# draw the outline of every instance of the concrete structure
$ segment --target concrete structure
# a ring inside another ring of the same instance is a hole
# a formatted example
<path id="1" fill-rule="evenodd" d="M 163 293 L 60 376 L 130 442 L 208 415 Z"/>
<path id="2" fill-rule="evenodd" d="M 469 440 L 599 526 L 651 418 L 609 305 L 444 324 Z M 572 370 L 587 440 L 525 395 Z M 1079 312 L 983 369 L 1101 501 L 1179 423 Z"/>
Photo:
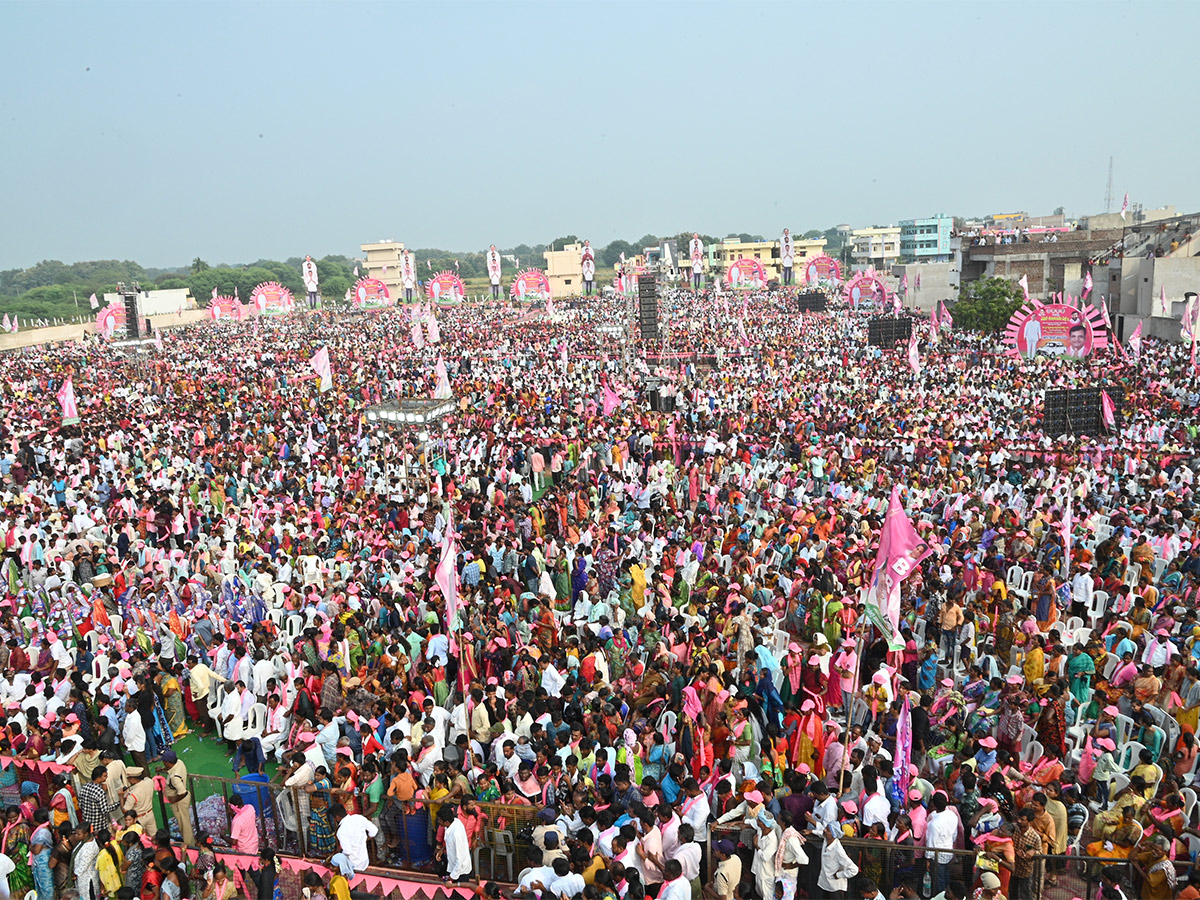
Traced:
<path id="1" fill-rule="evenodd" d="M 900 221 L 900 257 L 906 262 L 949 262 L 951 253 L 950 242 L 953 225 L 953 217 L 940 214 L 927 218 Z"/>
<path id="2" fill-rule="evenodd" d="M 197 309 L 197 305 L 186 289 L 154 290 L 142 293 L 137 303 L 142 317 L 177 313 L 181 309 Z M 123 299 L 119 293 L 103 293 L 103 306 L 119 303 L 123 303 Z"/>
<path id="3" fill-rule="evenodd" d="M 1080 228 L 1085 229 L 1095 230 L 1102 229 L 1127 229 L 1135 225 L 1152 223 L 1177 217 L 1178 213 L 1173 204 L 1156 209 L 1128 211 L 1123 221 L 1119 213 L 1108 213 L 1085 216 L 1080 218 Z"/>
<path id="4" fill-rule="evenodd" d="M 969 239 L 962 240 L 962 280 L 963 284 L 987 277 L 1003 277 L 1015 281 L 1027 275 L 1031 295 L 1042 298 L 1050 291 L 1066 290 L 1068 280 L 1082 277 L 1080 267 L 1110 251 L 1121 239 L 1120 231 L 1067 231 L 1054 235 L 1035 234 L 1027 241 L 997 245 L 993 239 L 985 244 L 971 244 Z M 1047 237 L 1057 238 L 1051 242 Z"/>
<path id="5" fill-rule="evenodd" d="M 562 250 L 548 250 L 543 253 L 546 273 L 550 283 L 552 296 L 556 298 L 581 295 L 582 289 L 582 243 L 565 244 Z"/>
<path id="6" fill-rule="evenodd" d="M 855 265 L 874 268 L 881 271 L 888 271 L 891 265 L 900 259 L 901 226 L 887 226 L 858 229 L 853 230 L 850 235 L 851 259 Z"/>
<path id="7" fill-rule="evenodd" d="M 1200 256 L 1178 255 L 1159 258 L 1151 257 L 1117 258 L 1109 261 L 1107 268 L 1097 267 L 1093 274 L 1095 288 L 1105 297 L 1114 326 L 1123 339 L 1135 329 L 1139 321 L 1143 323 L 1143 334 L 1174 340 L 1180 339 L 1180 323 L 1189 294 L 1200 294 Z M 1161 299 L 1164 288 L 1166 296 L 1165 309 Z"/>
<path id="8" fill-rule="evenodd" d="M 393 301 L 403 298 L 403 283 L 401 275 L 401 257 L 405 247 L 404 243 L 388 240 L 359 245 L 365 256 L 365 273 L 360 268 L 360 276 L 378 279 L 386 285 Z"/>
<path id="9" fill-rule="evenodd" d="M 15 333 L 0 333 L 0 351 L 13 350 L 26 347 L 82 341 L 87 335 L 96 335 L 96 326 L 94 320 L 84 323 L 22 330 Z M 177 312 L 149 316 L 151 330 L 165 331 L 202 322 L 211 321 L 211 315 L 207 309 L 184 309 L 181 315 Z"/>
<path id="10" fill-rule="evenodd" d="M 913 263 L 892 265 L 892 273 L 897 291 L 904 277 L 908 277 L 909 291 L 904 303 L 907 308 L 929 311 L 940 301 L 952 303 L 958 300 L 960 295 L 960 281 L 958 269 L 950 262 L 931 262 L 929 263 Z M 919 277 L 921 287 L 917 287 Z"/>
<path id="11" fill-rule="evenodd" d="M 779 241 L 743 242 L 735 238 L 727 238 L 719 244 L 713 244 L 708 247 L 710 254 L 709 267 L 716 267 L 722 278 L 731 264 L 740 258 L 753 259 L 761 262 L 768 281 L 782 279 L 782 270 Z M 793 271 L 798 281 L 807 259 L 824 254 L 826 239 L 804 239 L 793 235 L 794 260 Z"/>

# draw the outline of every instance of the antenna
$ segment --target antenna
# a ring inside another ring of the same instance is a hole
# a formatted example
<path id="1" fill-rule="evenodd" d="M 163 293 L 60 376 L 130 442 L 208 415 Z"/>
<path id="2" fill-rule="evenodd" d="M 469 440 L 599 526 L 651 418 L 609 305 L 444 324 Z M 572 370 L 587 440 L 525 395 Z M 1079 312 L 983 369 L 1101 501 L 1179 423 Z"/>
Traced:
<path id="1" fill-rule="evenodd" d="M 1110 155 L 1107 181 L 1104 204 L 1104 211 L 1106 214 L 1111 212 L 1112 200 L 1113 168 L 1113 157 Z"/>

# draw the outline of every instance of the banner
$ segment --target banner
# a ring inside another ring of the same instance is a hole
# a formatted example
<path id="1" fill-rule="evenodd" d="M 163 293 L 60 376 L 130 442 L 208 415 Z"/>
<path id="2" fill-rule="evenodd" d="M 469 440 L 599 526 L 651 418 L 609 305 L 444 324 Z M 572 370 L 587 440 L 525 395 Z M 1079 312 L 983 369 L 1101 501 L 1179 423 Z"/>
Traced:
<path id="1" fill-rule="evenodd" d="M 301 266 L 302 274 L 302 280 L 307 291 L 314 294 L 318 291 L 319 279 L 317 266 L 310 256 L 306 256 L 304 261 Z"/>
<path id="2" fill-rule="evenodd" d="M 401 272 L 401 279 L 403 287 L 406 291 L 415 289 L 416 279 L 416 269 L 415 256 L 412 251 L 405 251 L 402 259 Z M 387 290 L 384 286 L 384 292 L 385 300 L 387 297 Z"/>
<path id="3" fill-rule="evenodd" d="M 917 535 L 899 499 L 899 485 L 894 485 L 892 491 L 880 538 L 880 542 L 865 608 L 868 617 L 888 641 L 890 651 L 904 650 L 904 641 L 899 637 L 900 591 L 902 582 L 923 559 L 933 552 L 932 547 Z"/>
<path id="4" fill-rule="evenodd" d="M 697 275 L 702 272 L 703 264 L 703 244 L 698 234 L 694 234 L 689 243 L 689 258 L 692 272 Z"/>
<path id="5" fill-rule="evenodd" d="M 465 294 L 464 284 L 458 275 L 447 270 L 443 270 L 434 275 L 426 282 L 425 287 L 426 296 L 435 302 L 446 303 L 461 302 Z"/>
<path id="6" fill-rule="evenodd" d="M 1032 359 L 1038 355 L 1075 359 L 1083 359 L 1108 345 L 1108 336 L 1101 312 L 1094 306 L 1076 307 L 1061 303 L 1044 304 L 1035 299 L 1014 312 L 1006 328 L 1006 344 L 1009 355 Z"/>
<path id="7" fill-rule="evenodd" d="M 783 231 L 780 242 L 780 254 L 781 266 L 784 268 L 792 268 L 794 265 L 794 242 L 789 230 L 786 227 Z"/>
<path id="8" fill-rule="evenodd" d="M 826 255 L 820 255 L 808 259 L 805 264 L 805 283 L 810 286 L 814 286 L 820 283 L 835 283 L 841 281 L 841 270 L 840 263 L 835 259 Z"/>
<path id="9" fill-rule="evenodd" d="M 56 395 L 61 407 L 63 424 L 70 424 L 79 420 L 79 414 L 71 376 L 68 376 Z"/>
<path id="10" fill-rule="evenodd" d="M 502 272 L 502 266 L 501 257 L 495 245 L 492 244 L 486 254 L 486 265 L 489 278 L 490 284 L 497 287 L 501 284 Z"/>
<path id="11" fill-rule="evenodd" d="M 760 261 L 755 259 L 739 258 L 730 265 L 726 274 L 726 283 L 728 287 L 735 289 L 762 289 L 766 287 L 766 274 Z"/>
<path id="12" fill-rule="evenodd" d="M 258 284 L 252 291 L 249 303 L 251 309 L 266 315 L 281 315 L 292 311 L 295 307 L 294 298 L 289 289 L 275 281 Z"/>
<path id="13" fill-rule="evenodd" d="M 210 315 L 215 322 L 224 319 L 240 319 L 240 310 L 241 304 L 231 295 L 221 295 L 211 299 L 209 307 Z"/>
<path id="14" fill-rule="evenodd" d="M 849 305 L 854 308 L 864 305 L 886 309 L 889 301 L 889 293 L 883 282 L 872 274 L 865 272 L 860 272 L 853 276 L 850 281 L 846 283 L 843 289 L 844 298 Z"/>
<path id="15" fill-rule="evenodd" d="M 126 326 L 125 309 L 124 304 L 116 303 L 102 309 L 96 316 L 96 332 L 107 339 L 111 339 L 117 335 L 118 331 L 123 334 Z"/>
<path id="16" fill-rule="evenodd" d="M 320 390 L 325 391 L 332 388 L 332 373 L 328 347 L 321 347 L 310 360 L 310 365 L 313 370 L 320 379 Z"/>
<path id="17" fill-rule="evenodd" d="M 911 763 L 912 745 L 912 727 L 910 697 L 909 693 L 906 689 L 903 693 L 902 708 L 897 722 L 896 743 L 898 758 L 895 762 L 894 771 L 901 798 L 906 797 L 911 779 L 909 768 Z"/>
<path id="18" fill-rule="evenodd" d="M 385 308 L 392 305 L 390 294 L 386 285 L 378 279 L 365 277 L 359 279 L 354 287 L 352 297 L 352 305 L 356 308 L 362 310 L 373 310 Z"/>
<path id="19" fill-rule="evenodd" d="M 518 301 L 535 300 L 547 301 L 551 298 L 551 289 L 549 281 L 545 273 L 539 269 L 527 268 L 515 276 L 510 289 L 512 297 Z"/>

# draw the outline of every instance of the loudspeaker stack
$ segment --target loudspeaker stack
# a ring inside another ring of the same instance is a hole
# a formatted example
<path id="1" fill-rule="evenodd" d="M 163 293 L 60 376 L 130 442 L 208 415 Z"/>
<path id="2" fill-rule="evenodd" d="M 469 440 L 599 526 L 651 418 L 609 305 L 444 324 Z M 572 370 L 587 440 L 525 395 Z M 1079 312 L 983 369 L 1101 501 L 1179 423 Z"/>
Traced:
<path id="1" fill-rule="evenodd" d="M 657 342 L 660 338 L 659 320 L 657 300 L 657 287 L 655 277 L 650 275 L 638 276 L 637 285 L 639 309 L 639 331 L 643 340 L 647 342 Z"/>

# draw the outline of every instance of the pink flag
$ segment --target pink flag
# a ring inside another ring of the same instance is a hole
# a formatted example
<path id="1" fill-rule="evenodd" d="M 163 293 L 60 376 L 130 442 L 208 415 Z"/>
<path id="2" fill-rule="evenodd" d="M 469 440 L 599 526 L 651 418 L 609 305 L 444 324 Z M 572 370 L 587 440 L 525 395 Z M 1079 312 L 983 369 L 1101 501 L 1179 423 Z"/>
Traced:
<path id="1" fill-rule="evenodd" d="M 428 339 L 429 343 L 440 343 L 440 328 L 437 322 L 436 316 L 431 314 L 426 322 L 426 327 L 428 335 Z"/>
<path id="2" fill-rule="evenodd" d="M 939 341 L 938 320 L 936 313 L 930 316 L 929 330 L 930 334 L 929 338 L 932 345 L 936 345 Z"/>
<path id="3" fill-rule="evenodd" d="M 78 410 L 71 377 L 69 375 L 57 393 L 57 398 L 60 404 L 62 412 L 62 418 L 65 420 L 78 418 Z"/>
<path id="4" fill-rule="evenodd" d="M 914 329 L 910 334 L 910 338 L 907 353 L 908 362 L 915 375 L 920 375 L 921 371 L 921 365 L 917 335 Z"/>
<path id="5" fill-rule="evenodd" d="M 457 553 L 456 535 L 453 528 L 452 512 L 447 524 L 446 532 L 441 543 L 441 556 L 435 571 L 435 583 L 446 601 L 446 621 L 448 633 L 452 634 L 456 629 L 458 606 L 457 573 L 456 563 Z"/>
<path id="6" fill-rule="evenodd" d="M 414 344 L 418 349 L 422 349 L 425 345 L 424 333 L 420 321 L 415 321 L 410 328 L 410 334 Z"/>
<path id="7" fill-rule="evenodd" d="M 1070 573 L 1070 569 L 1072 534 L 1073 523 L 1072 508 L 1072 496 L 1068 490 L 1067 502 L 1060 525 L 1060 530 L 1064 546 L 1064 558 L 1065 568 L 1068 578 Z"/>
<path id="8" fill-rule="evenodd" d="M 744 347 L 751 347 L 751 342 L 746 331 L 744 321 L 739 319 L 738 324 L 738 330 L 740 338 Z"/>
<path id="9" fill-rule="evenodd" d="M 1110 432 L 1114 430 L 1116 425 L 1115 418 L 1115 407 L 1113 402 L 1107 392 L 1102 390 L 1101 396 L 1102 416 L 1104 425 Z"/>
<path id="10" fill-rule="evenodd" d="M 908 291 L 909 284 L 907 274 L 902 276 L 901 288 L 904 294 L 907 295 Z"/>
<path id="11" fill-rule="evenodd" d="M 889 646 L 895 649 L 903 649 L 902 641 L 897 648 L 900 613 L 900 584 L 932 550 L 931 546 L 921 539 L 913 527 L 899 499 L 899 485 L 894 485 L 883 527 L 866 605 L 867 616 L 876 625 L 889 641 Z"/>
<path id="12" fill-rule="evenodd" d="M 440 353 L 435 368 L 436 385 L 433 397 L 436 399 L 449 399 L 452 395 L 452 391 L 445 362 Z"/>
<path id="13" fill-rule="evenodd" d="M 15 332 L 19 331 L 19 327 L 18 316 L 14 314 L 12 322 L 12 326 L 11 331 L 15 333 Z"/>
<path id="14" fill-rule="evenodd" d="M 1017 284 L 1021 287 L 1025 301 L 1029 301 L 1029 294 L 1028 279 L 1027 275 L 1022 275 Z"/>
<path id="15" fill-rule="evenodd" d="M 7 313 L 5 313 L 2 322 L 0 322 L 0 327 L 2 327 L 5 332 L 10 331 L 11 327 L 11 323 L 9 317 Z"/>
<path id="16" fill-rule="evenodd" d="M 212 299 L 216 299 L 218 295 L 217 289 L 215 286 L 212 290 Z"/>
<path id="17" fill-rule="evenodd" d="M 1129 337 L 1127 342 L 1134 362 L 1140 361 L 1140 356 L 1142 345 L 1142 327 L 1143 323 L 1140 320 L 1135 330 Z"/>
<path id="18" fill-rule="evenodd" d="M 1169 315 L 1166 295 L 1165 290 L 1165 284 L 1160 286 L 1160 315 L 1165 317 Z"/>
<path id="19" fill-rule="evenodd" d="M 99 302 L 96 294 L 93 292 L 90 296 L 89 301 L 91 309 L 95 310 L 99 308 Z"/>
<path id="20" fill-rule="evenodd" d="M 321 347 L 313 356 L 310 360 L 310 366 L 320 379 L 320 390 L 323 391 L 329 390 L 332 386 L 332 371 L 328 347 Z"/>
<path id="21" fill-rule="evenodd" d="M 1085 274 L 1083 285 L 1083 297 L 1086 298 L 1093 288 L 1093 279 L 1090 271 Z"/>
<path id="22" fill-rule="evenodd" d="M 951 315 L 944 301 L 941 301 L 941 317 L 939 323 L 942 328 L 953 328 L 954 323 Z"/>
<path id="23" fill-rule="evenodd" d="M 676 427 L 674 419 L 668 425 L 666 433 L 671 445 L 676 466 L 681 465 L 681 454 L 678 445 Z"/>
<path id="24" fill-rule="evenodd" d="M 611 388 L 606 381 L 603 388 L 603 398 L 602 402 L 603 414 L 607 417 L 611 415 L 621 404 L 620 398 Z"/>
<path id="25" fill-rule="evenodd" d="M 353 268 L 353 274 L 356 279 L 359 275 L 359 269 L 357 265 Z"/>
<path id="26" fill-rule="evenodd" d="M 1111 332 L 1112 325 L 1105 297 L 1101 296 L 1100 299 L 1100 306 L 1102 313 L 1104 323 L 1107 329 Z"/>
<path id="27" fill-rule="evenodd" d="M 1124 220 L 1126 219 L 1126 214 L 1129 208 L 1129 196 L 1128 192 L 1125 193 L 1120 213 L 1120 217 Z"/>
<path id="28" fill-rule="evenodd" d="M 162 351 L 163 347 L 163 344 L 160 332 L 156 328 L 154 331 L 154 338 L 155 346 L 158 351 Z"/>

